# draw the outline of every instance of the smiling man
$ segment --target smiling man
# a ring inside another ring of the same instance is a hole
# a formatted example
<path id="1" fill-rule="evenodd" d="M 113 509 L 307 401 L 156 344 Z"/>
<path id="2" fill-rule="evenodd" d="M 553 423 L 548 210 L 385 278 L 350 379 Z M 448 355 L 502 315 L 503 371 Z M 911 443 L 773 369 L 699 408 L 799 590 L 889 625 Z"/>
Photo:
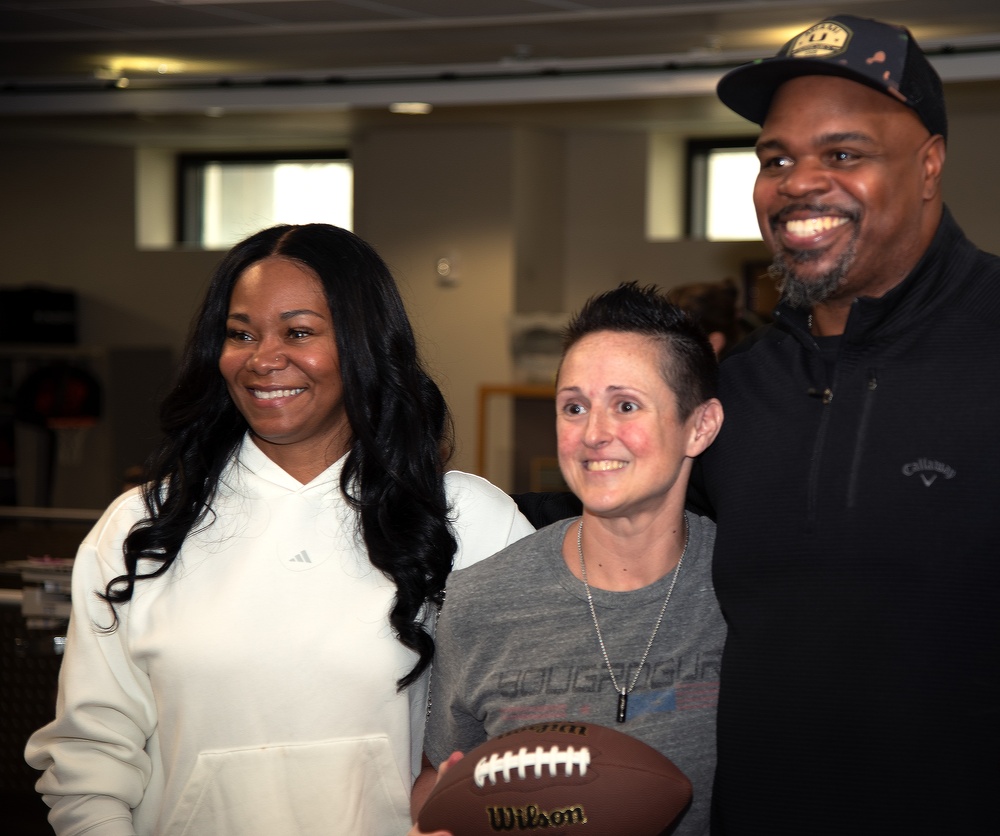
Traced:
<path id="1" fill-rule="evenodd" d="M 717 517 L 714 582 L 730 630 L 722 664 L 713 836 L 874 836 L 997 832 L 993 796 L 1000 780 L 1000 535 L 995 507 L 1000 496 L 1000 395 L 993 383 L 1000 368 L 1000 260 L 970 244 L 941 199 L 947 127 L 941 81 L 907 29 L 856 17 L 836 16 L 808 28 L 771 57 L 730 71 L 717 88 L 723 103 L 762 126 L 757 146 L 761 167 L 752 198 L 783 296 L 773 326 L 736 350 L 721 367 L 720 395 L 727 421 L 696 477 Z"/>
<path id="2" fill-rule="evenodd" d="M 786 301 L 797 307 L 814 306 L 814 328 L 818 334 L 842 334 L 853 299 L 860 295 L 881 296 L 904 279 L 929 245 L 942 217 L 940 177 L 945 155 L 944 134 L 931 132 L 914 110 L 867 86 L 835 76 L 802 76 L 783 83 L 773 97 L 756 147 L 761 167 L 753 195 L 763 236 L 775 254 L 773 272 L 782 283 Z"/>

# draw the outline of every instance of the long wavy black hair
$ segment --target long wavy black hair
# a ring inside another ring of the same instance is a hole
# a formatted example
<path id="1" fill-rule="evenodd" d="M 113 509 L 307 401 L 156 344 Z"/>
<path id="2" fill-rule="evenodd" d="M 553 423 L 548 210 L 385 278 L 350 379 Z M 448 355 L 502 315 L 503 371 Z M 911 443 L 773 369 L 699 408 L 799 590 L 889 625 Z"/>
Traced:
<path id="1" fill-rule="evenodd" d="M 124 542 L 125 573 L 111 581 L 100 595 L 112 608 L 114 630 L 119 622 L 115 606 L 131 600 L 137 582 L 166 574 L 191 531 L 212 524 L 212 501 L 221 474 L 249 427 L 230 397 L 218 365 L 225 337 L 230 297 L 235 283 L 247 268 L 266 257 L 278 255 L 301 263 L 321 280 L 333 321 L 351 440 L 339 487 L 357 514 L 357 521 L 371 564 L 394 582 L 397 590 L 388 620 L 400 643 L 418 654 L 416 665 L 397 683 L 400 690 L 416 681 L 433 659 L 433 640 L 423 625 L 423 607 L 440 603 L 456 549 L 443 482 L 444 465 L 453 450 L 451 417 L 439 388 L 424 370 L 398 288 L 386 264 L 369 245 L 350 232 L 327 224 L 279 225 L 256 233 L 230 250 L 216 270 L 187 341 L 175 385 L 160 407 L 163 441 L 147 463 L 149 480 L 142 489 L 147 516 L 133 527 Z"/>

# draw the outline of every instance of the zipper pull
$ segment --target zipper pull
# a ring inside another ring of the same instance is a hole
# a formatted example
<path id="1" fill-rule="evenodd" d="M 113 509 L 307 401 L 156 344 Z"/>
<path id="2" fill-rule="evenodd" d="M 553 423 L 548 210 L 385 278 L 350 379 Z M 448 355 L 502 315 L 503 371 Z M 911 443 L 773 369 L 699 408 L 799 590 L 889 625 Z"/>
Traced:
<path id="1" fill-rule="evenodd" d="M 833 396 L 832 389 L 828 387 L 822 390 L 812 387 L 807 390 L 807 395 L 810 397 L 815 397 L 820 398 L 823 404 L 826 405 L 832 402 Z"/>

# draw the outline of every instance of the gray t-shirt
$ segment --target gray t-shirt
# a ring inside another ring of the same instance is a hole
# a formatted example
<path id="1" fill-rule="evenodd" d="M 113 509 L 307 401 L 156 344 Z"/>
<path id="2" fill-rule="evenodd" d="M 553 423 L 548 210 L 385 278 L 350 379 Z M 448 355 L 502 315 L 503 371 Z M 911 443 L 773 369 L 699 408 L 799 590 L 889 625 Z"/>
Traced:
<path id="1" fill-rule="evenodd" d="M 435 765 L 456 750 L 465 752 L 500 733 L 532 722 L 581 719 L 615 728 L 639 738 L 665 754 L 690 778 L 694 787 L 693 803 L 674 832 L 680 836 L 700 836 L 709 832 L 709 811 L 715 760 L 715 723 L 720 661 L 726 630 L 711 583 L 711 560 L 716 527 L 709 519 L 688 514 L 689 546 L 660 629 L 629 699 L 626 723 L 616 724 L 617 696 L 599 646 L 583 583 L 569 571 L 560 553 L 565 534 L 578 520 L 561 520 L 509 546 L 491 558 L 452 574 L 437 630 L 437 649 L 432 676 L 431 710 L 425 734 L 425 752 Z M 617 681 L 631 684 L 672 580 L 673 572 L 648 586 L 628 593 L 592 589 L 595 608 Z"/>

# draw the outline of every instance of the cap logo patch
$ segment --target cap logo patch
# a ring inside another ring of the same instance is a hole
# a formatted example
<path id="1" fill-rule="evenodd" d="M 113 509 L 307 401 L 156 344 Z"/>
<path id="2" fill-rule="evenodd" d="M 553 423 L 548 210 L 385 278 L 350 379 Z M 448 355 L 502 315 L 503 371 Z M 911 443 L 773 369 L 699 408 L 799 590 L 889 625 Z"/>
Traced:
<path id="1" fill-rule="evenodd" d="M 850 30 L 832 21 L 823 21 L 811 27 L 796 38 L 789 46 L 786 53 L 788 57 L 797 58 L 823 58 L 832 57 L 842 54 L 846 49 L 852 34 Z"/>

